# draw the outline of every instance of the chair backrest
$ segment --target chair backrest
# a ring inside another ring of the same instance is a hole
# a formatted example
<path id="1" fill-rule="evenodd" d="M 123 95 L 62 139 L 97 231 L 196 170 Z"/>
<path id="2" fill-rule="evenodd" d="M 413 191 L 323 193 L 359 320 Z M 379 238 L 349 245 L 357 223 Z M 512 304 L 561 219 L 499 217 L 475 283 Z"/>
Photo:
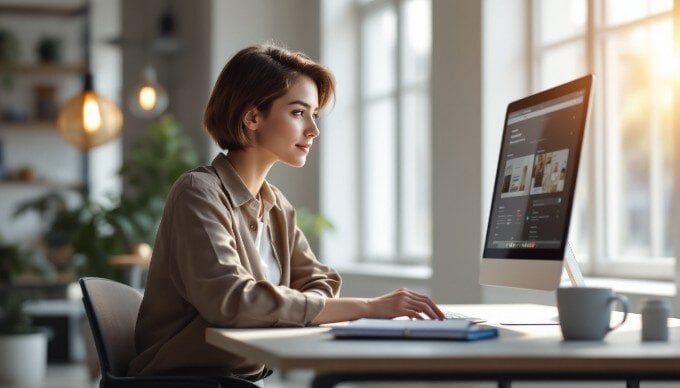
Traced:
<path id="1" fill-rule="evenodd" d="M 136 322 L 142 299 L 142 293 L 129 286 L 108 279 L 96 278 L 81 278 L 80 283 L 83 295 L 83 302 L 92 332 L 100 363 L 102 375 L 108 374 L 119 377 L 126 376 L 129 363 L 136 354 L 134 337 Z"/>

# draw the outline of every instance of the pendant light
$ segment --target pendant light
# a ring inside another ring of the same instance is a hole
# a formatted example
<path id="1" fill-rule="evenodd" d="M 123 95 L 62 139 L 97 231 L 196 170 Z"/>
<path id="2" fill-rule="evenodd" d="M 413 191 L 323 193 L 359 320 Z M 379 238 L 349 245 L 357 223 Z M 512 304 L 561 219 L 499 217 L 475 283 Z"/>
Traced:
<path id="1" fill-rule="evenodd" d="M 90 68 L 90 25 L 89 16 L 90 5 L 89 0 L 84 8 L 85 16 L 83 39 L 84 58 L 86 66 L 86 72 L 84 76 L 83 91 L 66 102 L 59 111 L 57 119 L 57 126 L 64 139 L 79 149 L 85 151 L 113 140 L 121 131 L 123 119 L 121 110 L 114 102 L 100 95 L 95 92 L 93 78 Z"/>
<path id="2" fill-rule="evenodd" d="M 146 66 L 143 70 L 140 84 L 136 87 L 130 95 L 128 101 L 129 108 L 134 116 L 141 118 L 154 118 L 159 116 L 167 109 L 169 100 L 167 93 L 163 87 L 158 83 L 155 69 L 150 66 Z"/>
<path id="3" fill-rule="evenodd" d="M 92 75 L 88 72 L 85 76 L 83 91 L 66 102 L 59 112 L 57 119 L 57 126 L 64 139 L 80 150 L 88 150 L 111 141 L 119 135 L 122 127 L 123 119 L 121 110 L 114 102 L 98 94 L 94 91 Z"/>

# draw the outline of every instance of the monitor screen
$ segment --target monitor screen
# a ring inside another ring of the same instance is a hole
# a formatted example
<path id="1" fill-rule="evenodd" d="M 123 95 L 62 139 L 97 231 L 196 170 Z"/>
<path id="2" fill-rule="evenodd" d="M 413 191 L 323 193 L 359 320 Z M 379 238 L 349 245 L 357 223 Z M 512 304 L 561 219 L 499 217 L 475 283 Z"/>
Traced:
<path id="1" fill-rule="evenodd" d="M 501 258 L 506 259 L 563 260 L 579 163 L 579 159 L 588 109 L 592 76 L 588 76 L 515 102 L 508 105 L 483 255 L 485 259 Z"/>

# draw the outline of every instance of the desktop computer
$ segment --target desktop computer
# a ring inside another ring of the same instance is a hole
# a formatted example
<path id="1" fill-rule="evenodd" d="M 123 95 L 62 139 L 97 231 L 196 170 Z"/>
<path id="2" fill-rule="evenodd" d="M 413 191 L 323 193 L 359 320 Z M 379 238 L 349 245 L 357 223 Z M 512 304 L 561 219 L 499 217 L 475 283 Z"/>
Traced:
<path id="1" fill-rule="evenodd" d="M 565 260 L 565 250 L 569 254 L 568 234 L 581 151 L 590 106 L 593 75 L 586 76 L 513 102 L 508 105 L 490 212 L 480 268 L 479 284 L 547 290 L 555 290 L 559 285 Z M 579 278 L 575 259 L 568 254 L 570 270 L 576 274 L 572 281 Z"/>

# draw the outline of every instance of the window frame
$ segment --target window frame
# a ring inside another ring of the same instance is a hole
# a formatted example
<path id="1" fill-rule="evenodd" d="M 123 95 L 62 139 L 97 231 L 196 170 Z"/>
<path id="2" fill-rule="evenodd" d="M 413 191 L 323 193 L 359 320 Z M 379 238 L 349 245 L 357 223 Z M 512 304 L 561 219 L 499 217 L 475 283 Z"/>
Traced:
<path id="1" fill-rule="evenodd" d="M 655 13 L 633 20 L 611 25 L 606 25 L 605 0 L 586 0 L 586 20 L 585 31 L 544 45 L 540 44 L 540 0 L 531 0 L 529 10 L 530 14 L 529 53 L 530 90 L 535 91 L 540 87 L 541 63 L 542 56 L 547 52 L 573 43 L 582 42 L 586 50 L 584 67 L 588 73 L 596 74 L 596 79 L 594 87 L 594 99 L 584 145 L 581 175 L 583 178 L 583 168 L 588 169 L 586 197 L 592 199 L 590 207 L 598 210 L 585 212 L 589 216 L 583 221 L 589 224 L 587 257 L 577 257 L 585 275 L 602 276 L 626 278 L 670 280 L 675 277 L 675 257 L 609 257 L 607 249 L 607 235 L 606 226 L 608 222 L 606 193 L 612 182 L 601 184 L 609 179 L 605 173 L 606 132 L 608 124 L 604 110 L 608 96 L 604 76 L 597 77 L 597 72 L 606 66 L 606 42 L 616 36 L 623 34 L 633 29 L 668 20 L 673 21 L 674 13 L 679 11 L 674 7 L 670 10 Z M 653 239 L 654 222 L 660 223 L 659 218 L 663 212 L 660 197 L 661 189 L 650 187 L 650 192 L 654 199 L 650 200 L 650 232 Z M 650 186 L 652 186 L 655 173 L 653 167 L 658 165 L 660 156 L 650 156 Z M 675 212 L 670 216 L 671 222 L 678 222 Z"/>
<path id="2" fill-rule="evenodd" d="M 358 203 L 353 210 L 357 212 L 357 255 L 354 262 L 388 265 L 429 265 L 431 261 L 431 247 L 429 255 L 418 256 L 405 254 L 406 248 L 404 241 L 402 227 L 403 217 L 401 209 L 403 200 L 402 185 L 402 153 L 404 126 L 401 113 L 403 108 L 405 96 L 412 92 L 421 92 L 428 97 L 429 102 L 431 88 L 430 84 L 431 74 L 421 80 L 407 83 L 402 79 L 403 67 L 402 54 L 405 48 L 405 16 L 404 9 L 408 0 L 355 0 L 355 12 L 358 30 L 356 46 L 357 50 L 356 70 L 358 86 L 356 90 L 357 109 L 359 129 L 358 138 L 360 150 L 358 162 L 355 171 L 359 185 L 357 192 Z M 396 192 L 394 200 L 395 206 L 393 210 L 395 221 L 391 231 L 394 235 L 393 256 L 379 258 L 369 255 L 366 238 L 367 228 L 363 220 L 367 204 L 364 185 L 365 179 L 364 169 L 367 164 L 364 147 L 366 143 L 366 132 L 361 129 L 365 120 L 365 111 L 364 106 L 368 103 L 389 100 L 394 106 L 395 143 L 393 152 L 395 152 L 395 176 L 394 187 Z M 365 40 L 364 21 L 373 14 L 391 6 L 395 10 L 396 18 L 396 47 L 393 59 L 395 64 L 394 87 L 388 92 L 372 96 L 365 96 L 363 89 L 365 75 L 362 69 L 362 57 L 365 47 Z M 431 132 L 431 125 L 426 130 Z"/>

